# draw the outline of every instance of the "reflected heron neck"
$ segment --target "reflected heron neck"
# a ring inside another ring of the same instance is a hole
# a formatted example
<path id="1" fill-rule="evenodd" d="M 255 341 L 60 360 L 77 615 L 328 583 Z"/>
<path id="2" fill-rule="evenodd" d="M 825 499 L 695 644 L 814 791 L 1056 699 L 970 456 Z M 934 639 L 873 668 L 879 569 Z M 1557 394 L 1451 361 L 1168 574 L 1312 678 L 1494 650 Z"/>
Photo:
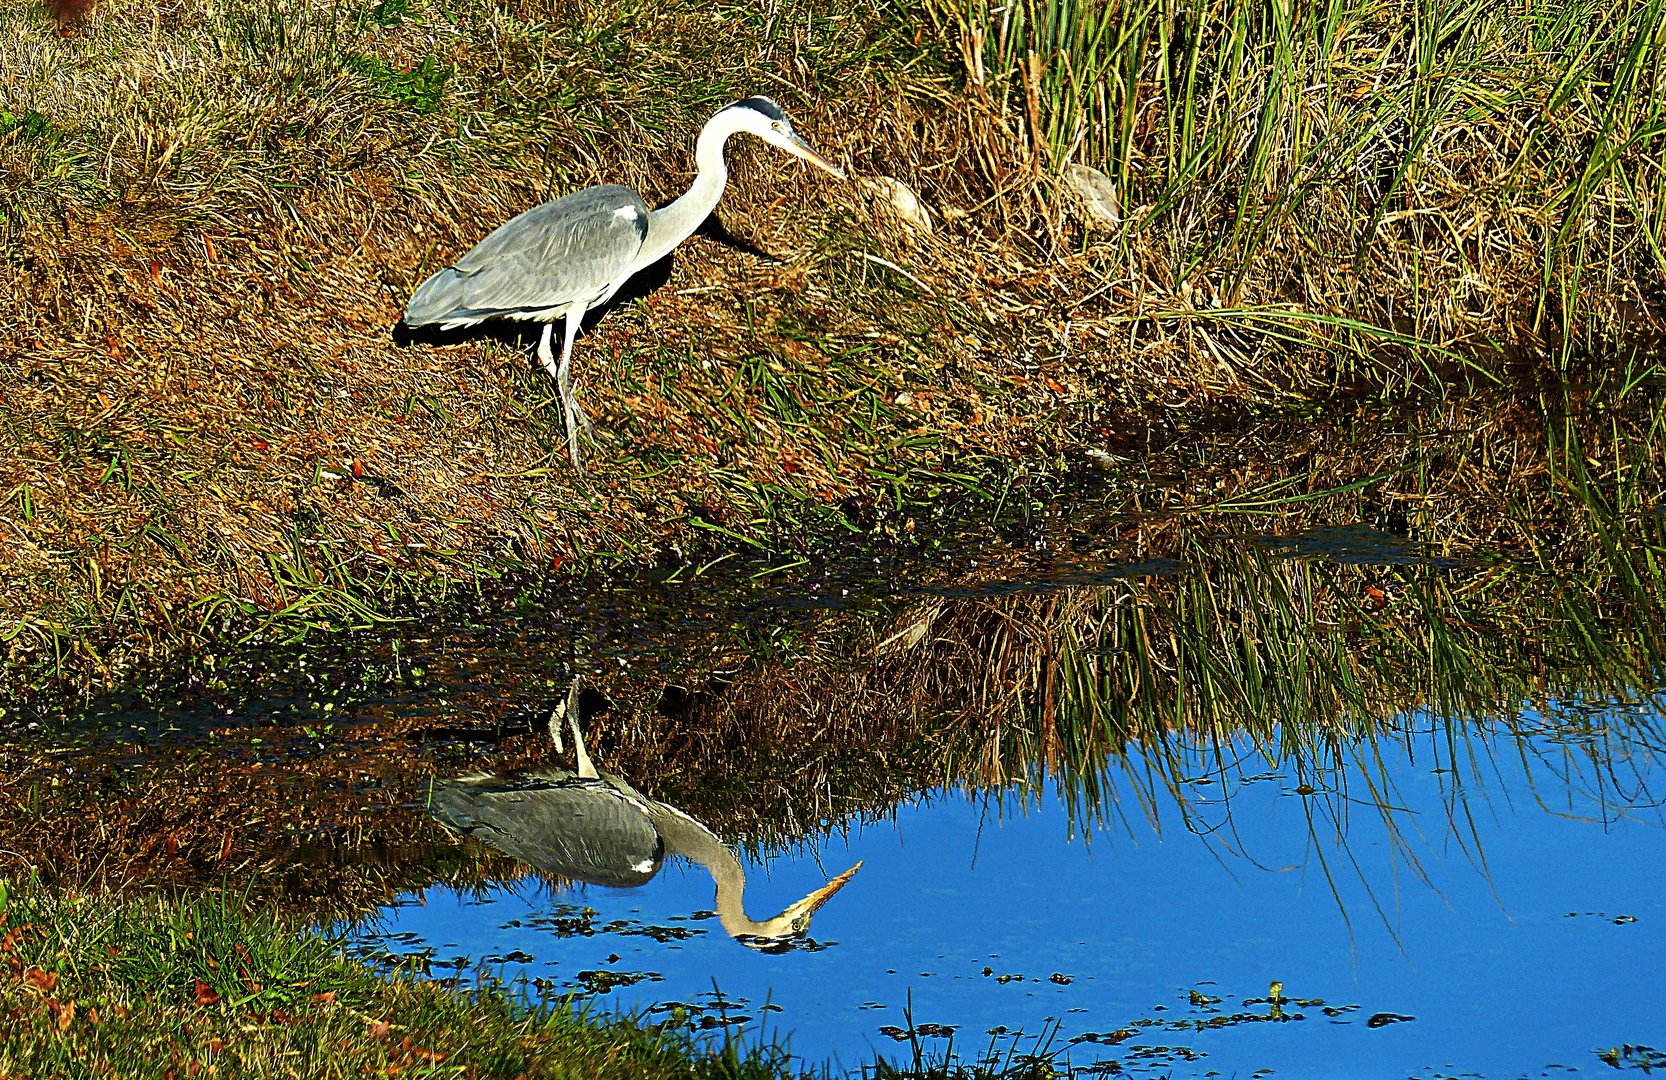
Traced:
<path id="1" fill-rule="evenodd" d="M 719 838 L 703 825 L 679 810 L 659 803 L 653 803 L 652 818 L 665 843 L 667 854 L 681 856 L 699 864 L 711 874 L 715 887 L 714 908 L 725 931 L 732 937 L 767 936 L 778 932 L 771 924 L 774 920 L 758 921 L 747 916 L 744 909 L 745 872 L 739 860 Z"/>

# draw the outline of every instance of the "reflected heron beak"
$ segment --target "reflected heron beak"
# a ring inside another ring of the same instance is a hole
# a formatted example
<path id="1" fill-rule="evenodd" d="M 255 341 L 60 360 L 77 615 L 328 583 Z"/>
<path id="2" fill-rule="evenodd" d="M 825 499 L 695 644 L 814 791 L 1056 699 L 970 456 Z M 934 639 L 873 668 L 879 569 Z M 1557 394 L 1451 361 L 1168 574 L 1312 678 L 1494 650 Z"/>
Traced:
<path id="1" fill-rule="evenodd" d="M 829 899 L 847 884 L 861 867 L 863 863 L 859 863 L 832 879 L 825 885 L 789 907 L 784 914 L 790 916 L 811 915 L 827 903 Z"/>
<path id="2" fill-rule="evenodd" d="M 775 917 L 760 923 L 742 918 L 737 920 L 725 919 L 725 927 L 736 940 L 756 950 L 771 953 L 788 951 L 807 938 L 812 915 L 850 881 L 863 864 L 857 864 L 802 899 L 792 904 Z M 745 929 L 732 926 L 730 922 L 743 922 L 749 924 Z"/>
<path id="3" fill-rule="evenodd" d="M 782 148 L 841 180 L 847 179 L 845 172 L 824 156 L 818 152 L 796 134 L 781 142 Z M 841 884 L 848 879 L 849 873 L 854 873 L 854 869 L 837 879 Z"/>

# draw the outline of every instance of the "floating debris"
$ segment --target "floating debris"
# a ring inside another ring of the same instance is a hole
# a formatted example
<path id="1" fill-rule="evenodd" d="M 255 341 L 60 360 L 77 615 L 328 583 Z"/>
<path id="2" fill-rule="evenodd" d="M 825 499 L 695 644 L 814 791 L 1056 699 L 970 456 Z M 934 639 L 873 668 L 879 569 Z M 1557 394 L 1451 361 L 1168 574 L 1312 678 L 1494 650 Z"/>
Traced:
<path id="1" fill-rule="evenodd" d="M 894 1025 L 884 1025 L 878 1029 L 880 1033 L 896 1041 L 907 1041 L 914 1037 L 933 1038 L 951 1038 L 959 1026 L 934 1023 L 923 1023 L 907 1029 Z"/>
<path id="2" fill-rule="evenodd" d="M 1136 1035 L 1137 1031 L 1131 1028 L 1122 1028 L 1107 1032 L 1087 1032 L 1070 1039 L 1071 1043 L 1089 1043 L 1105 1045 L 1116 1045 Z"/>
<path id="3" fill-rule="evenodd" d="M 1615 925 L 1628 925 L 1638 922 L 1637 916 L 1626 914 L 1615 915 L 1605 912 L 1599 912 L 1590 911 L 1586 912 L 1567 912 L 1565 918 L 1591 917 L 1598 918 L 1611 922 Z"/>
<path id="4" fill-rule="evenodd" d="M 1646 1045 L 1625 1044 L 1598 1053 L 1599 1059 L 1613 1068 L 1636 1069 L 1646 1073 L 1659 1069 L 1666 1069 L 1666 1053 Z"/>
<path id="5" fill-rule="evenodd" d="M 578 973 L 576 981 L 582 992 L 599 995 L 606 994 L 617 988 L 629 986 L 642 982 L 663 982 L 663 976 L 657 972 L 641 972 L 593 970 L 585 970 Z"/>

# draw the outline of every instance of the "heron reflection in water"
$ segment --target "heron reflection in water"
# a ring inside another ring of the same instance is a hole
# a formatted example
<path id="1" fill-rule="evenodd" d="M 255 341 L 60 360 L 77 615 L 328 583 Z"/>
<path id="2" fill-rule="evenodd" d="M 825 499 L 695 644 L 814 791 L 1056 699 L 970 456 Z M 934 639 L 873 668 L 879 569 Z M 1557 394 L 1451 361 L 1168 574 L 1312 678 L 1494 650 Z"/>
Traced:
<path id="1" fill-rule="evenodd" d="M 646 797 L 619 776 L 597 770 L 588 755 L 579 726 L 577 681 L 568 697 L 551 715 L 550 730 L 558 752 L 564 752 L 561 723 L 569 725 L 576 745 L 577 771 L 550 769 L 464 777 L 436 784 L 430 810 L 448 828 L 476 837 L 548 874 L 618 889 L 641 886 L 656 876 L 668 857 L 679 856 L 701 865 L 712 875 L 716 888 L 714 906 L 725 932 L 744 944 L 772 952 L 808 934 L 812 916 L 857 873 L 859 863 L 771 918 L 756 920 L 744 911 L 745 872 L 740 862 L 713 832 L 680 809 Z"/>

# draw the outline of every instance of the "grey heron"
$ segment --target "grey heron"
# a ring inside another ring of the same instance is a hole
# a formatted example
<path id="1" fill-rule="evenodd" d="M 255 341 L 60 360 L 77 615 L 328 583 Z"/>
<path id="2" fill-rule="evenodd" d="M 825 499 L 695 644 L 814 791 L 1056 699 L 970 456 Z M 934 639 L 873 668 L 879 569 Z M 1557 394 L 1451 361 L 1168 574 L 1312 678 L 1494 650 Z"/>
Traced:
<path id="1" fill-rule="evenodd" d="M 548 874 L 621 889 L 643 885 L 657 875 L 668 857 L 680 856 L 703 866 L 715 883 L 714 907 L 726 933 L 744 944 L 765 950 L 779 948 L 808 933 L 812 916 L 857 873 L 861 862 L 768 919 L 753 919 L 744 911 L 745 872 L 739 860 L 710 829 L 680 809 L 642 795 L 621 777 L 597 770 L 588 755 L 578 726 L 577 683 L 564 706 L 558 706 L 550 720 L 551 733 L 561 751 L 560 724 L 565 718 L 576 742 L 577 772 L 546 768 L 513 774 L 481 774 L 438 783 L 432 792 L 431 812 L 453 830 L 476 837 Z"/>
<path id="2" fill-rule="evenodd" d="M 695 145 L 696 176 L 688 192 L 661 209 L 650 211 L 639 194 L 621 185 L 593 186 L 529 209 L 495 229 L 471 250 L 421 284 L 410 299 L 403 320 L 408 327 L 434 325 L 448 330 L 498 318 L 544 322 L 537 357 L 558 382 L 570 454 L 575 469 L 583 473 L 577 427 L 592 431 L 572 392 L 570 362 L 575 337 L 587 311 L 611 299 L 631 276 L 657 262 L 698 229 L 716 207 L 728 180 L 723 148 L 731 135 L 747 132 L 842 179 L 844 172 L 798 137 L 783 110 L 768 97 L 753 96 L 719 110 L 704 126 Z M 558 363 L 551 352 L 554 320 L 564 321 L 564 341 Z"/>

